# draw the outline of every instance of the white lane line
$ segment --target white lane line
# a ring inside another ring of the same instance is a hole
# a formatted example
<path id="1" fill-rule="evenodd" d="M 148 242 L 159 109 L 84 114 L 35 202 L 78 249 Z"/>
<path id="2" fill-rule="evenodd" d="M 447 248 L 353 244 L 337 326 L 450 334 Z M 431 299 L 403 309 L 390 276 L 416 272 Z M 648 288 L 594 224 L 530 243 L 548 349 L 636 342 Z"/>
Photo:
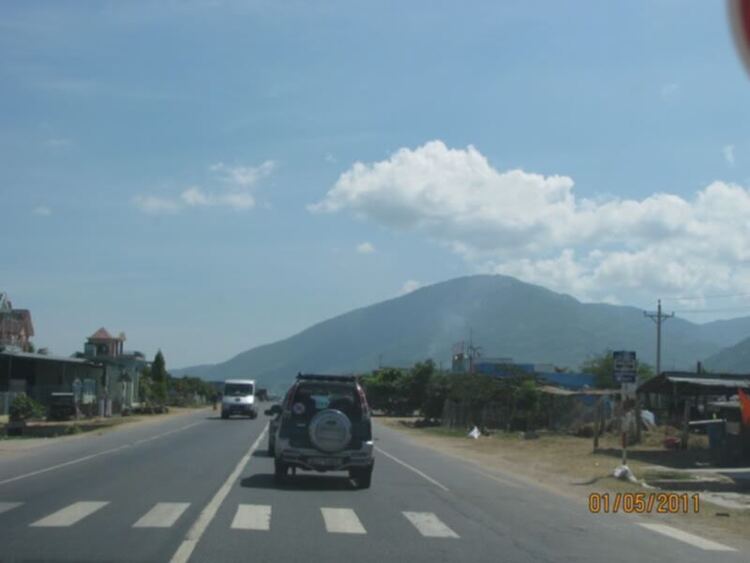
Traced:
<path id="1" fill-rule="evenodd" d="M 458 538 L 459 536 L 439 519 L 435 514 L 428 512 L 403 512 L 404 516 L 413 524 L 422 535 L 426 537 L 445 538 Z"/>
<path id="2" fill-rule="evenodd" d="M 187 562 L 203 534 L 215 516 L 220 506 L 230 491 L 232 486 L 237 479 L 264 437 L 268 429 L 268 423 L 247 452 L 240 460 L 232 472 L 203 510 L 170 560 L 170 563 L 183 563 Z"/>
<path id="3" fill-rule="evenodd" d="M 375 449 L 382 454 L 386 456 L 395 462 L 405 467 L 423 478 L 429 482 L 447 492 L 449 491 L 449 489 L 434 479 L 430 477 L 418 469 L 401 460 L 390 454 L 386 452 L 379 447 L 375 446 Z"/>
<path id="4" fill-rule="evenodd" d="M 478 474 L 484 477 L 495 481 L 506 486 L 514 488 L 518 488 L 520 485 L 507 479 L 488 473 L 479 469 L 474 468 L 474 471 Z"/>
<path id="5" fill-rule="evenodd" d="M 737 551 L 736 549 L 683 531 L 663 524 L 645 523 L 637 523 L 641 526 L 650 530 L 664 535 L 707 551 Z"/>
<path id="6" fill-rule="evenodd" d="M 254 530 L 259 530 L 266 531 L 270 530 L 271 506 L 265 505 L 240 504 L 231 525 L 231 529 Z"/>
<path id="7" fill-rule="evenodd" d="M 185 426 L 162 433 L 148 438 L 136 440 L 132 445 L 138 445 L 152 441 L 174 433 L 180 432 L 195 426 L 202 423 L 202 421 L 198 421 Z"/>
<path id="8" fill-rule="evenodd" d="M 109 503 L 105 501 L 104 502 L 96 501 L 82 501 L 74 503 L 31 524 L 32 527 L 66 527 L 71 526 L 86 517 L 101 509 Z"/>
<path id="9" fill-rule="evenodd" d="M 330 533 L 361 534 L 366 534 L 366 531 L 354 511 L 350 509 L 338 508 L 320 508 L 321 512 L 324 519 L 326 530 Z"/>
<path id="10" fill-rule="evenodd" d="M 24 503 L 18 502 L 0 502 L 0 514 L 21 506 Z"/>
<path id="11" fill-rule="evenodd" d="M 149 438 L 140 440 L 114 448 L 92 454 L 45 468 L 0 481 L 0 485 L 6 484 L 52 471 L 58 469 L 93 459 L 105 455 L 113 453 L 131 447 L 187 429 L 201 423 L 200 421 L 176 429 L 165 432 Z"/>
<path id="12" fill-rule="evenodd" d="M 50 471 L 89 460 L 94 458 L 121 450 L 131 446 L 126 444 L 126 445 L 121 446 L 107 450 L 102 451 L 95 454 L 88 455 L 81 458 L 58 464 L 42 469 L 34 471 L 11 478 L 0 481 L 0 485 L 6 484 L 37 475 L 46 473 Z"/>
<path id="13" fill-rule="evenodd" d="M 137 521 L 133 526 L 135 528 L 170 528 L 184 512 L 189 507 L 190 503 L 182 502 L 162 502 L 157 504 Z"/>

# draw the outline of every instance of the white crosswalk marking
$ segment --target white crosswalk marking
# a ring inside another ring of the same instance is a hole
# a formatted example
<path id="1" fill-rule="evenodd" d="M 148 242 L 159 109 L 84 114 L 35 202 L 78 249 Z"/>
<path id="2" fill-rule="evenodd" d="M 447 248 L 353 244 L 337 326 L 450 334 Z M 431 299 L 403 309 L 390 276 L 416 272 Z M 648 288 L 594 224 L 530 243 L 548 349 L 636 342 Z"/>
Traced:
<path id="1" fill-rule="evenodd" d="M 91 501 L 83 501 L 74 503 L 31 524 L 34 527 L 68 527 L 78 522 L 84 518 L 106 506 L 109 502 Z"/>
<path id="2" fill-rule="evenodd" d="M 694 546 L 709 551 L 737 551 L 736 549 L 683 531 L 666 525 L 653 523 L 639 523 L 640 526 Z"/>
<path id="3" fill-rule="evenodd" d="M 428 537 L 455 538 L 460 537 L 439 519 L 435 514 L 428 512 L 403 512 L 404 516 L 412 523 L 423 536 Z"/>
<path id="4" fill-rule="evenodd" d="M 24 503 L 18 502 L 0 502 L 0 514 L 1 514 L 22 505 Z"/>
<path id="5" fill-rule="evenodd" d="M 263 505 L 240 504 L 231 525 L 231 529 L 256 530 L 261 530 L 266 531 L 270 529 L 271 506 Z"/>
<path id="6" fill-rule="evenodd" d="M 365 534 L 367 533 L 354 511 L 350 509 L 338 508 L 320 508 L 325 522 L 326 530 L 330 533 Z"/>
<path id="7" fill-rule="evenodd" d="M 191 503 L 167 502 L 157 503 L 157 504 L 137 521 L 133 526 L 135 528 L 170 528 L 189 506 Z"/>

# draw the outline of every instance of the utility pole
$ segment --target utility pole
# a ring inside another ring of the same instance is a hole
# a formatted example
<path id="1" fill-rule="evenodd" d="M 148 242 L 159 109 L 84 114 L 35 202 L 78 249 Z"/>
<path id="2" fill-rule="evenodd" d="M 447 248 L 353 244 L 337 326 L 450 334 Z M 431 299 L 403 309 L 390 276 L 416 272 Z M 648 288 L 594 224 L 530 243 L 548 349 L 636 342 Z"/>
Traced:
<path id="1" fill-rule="evenodd" d="M 661 331 L 662 323 L 668 319 L 674 317 L 674 312 L 667 314 L 662 313 L 661 301 L 659 298 L 657 310 L 656 312 L 644 312 L 644 316 L 649 318 L 656 323 L 657 331 L 656 356 L 656 375 L 659 376 L 661 372 Z"/>
<path id="2" fill-rule="evenodd" d="M 475 346 L 473 344 L 473 329 L 470 328 L 470 337 L 468 350 L 469 362 L 469 373 L 474 373 L 474 366 L 475 360 L 481 356 L 481 347 Z"/>

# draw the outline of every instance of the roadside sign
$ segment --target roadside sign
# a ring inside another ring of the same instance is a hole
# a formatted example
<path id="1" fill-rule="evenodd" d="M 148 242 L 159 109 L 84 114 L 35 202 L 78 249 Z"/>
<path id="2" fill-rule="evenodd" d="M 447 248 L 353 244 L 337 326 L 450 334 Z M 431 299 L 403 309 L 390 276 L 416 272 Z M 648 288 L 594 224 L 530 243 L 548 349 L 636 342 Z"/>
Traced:
<path id="1" fill-rule="evenodd" d="M 631 383 L 635 383 L 637 376 L 637 364 L 636 353 L 633 351 L 615 351 L 613 354 L 613 364 L 614 377 L 616 381 L 622 384 Z"/>

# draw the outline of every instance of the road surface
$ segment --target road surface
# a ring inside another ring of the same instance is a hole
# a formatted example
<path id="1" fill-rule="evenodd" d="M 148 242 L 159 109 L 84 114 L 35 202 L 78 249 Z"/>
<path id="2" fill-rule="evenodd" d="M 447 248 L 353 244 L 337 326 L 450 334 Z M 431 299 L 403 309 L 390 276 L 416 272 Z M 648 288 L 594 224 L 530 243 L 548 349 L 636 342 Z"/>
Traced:
<path id="1" fill-rule="evenodd" d="M 416 445 L 396 431 L 376 425 L 376 463 L 371 490 L 356 490 L 345 476 L 301 473 L 293 483 L 277 488 L 272 479 L 273 460 L 266 456 L 266 418 L 220 420 L 212 411 L 199 412 L 36 448 L 18 456 L 0 452 L 0 561 L 144 562 L 351 561 L 381 563 L 385 561 L 589 562 L 667 562 L 748 561 L 738 545 L 729 545 L 627 515 L 590 515 L 584 505 L 505 475 L 487 473 L 476 466 Z"/>

